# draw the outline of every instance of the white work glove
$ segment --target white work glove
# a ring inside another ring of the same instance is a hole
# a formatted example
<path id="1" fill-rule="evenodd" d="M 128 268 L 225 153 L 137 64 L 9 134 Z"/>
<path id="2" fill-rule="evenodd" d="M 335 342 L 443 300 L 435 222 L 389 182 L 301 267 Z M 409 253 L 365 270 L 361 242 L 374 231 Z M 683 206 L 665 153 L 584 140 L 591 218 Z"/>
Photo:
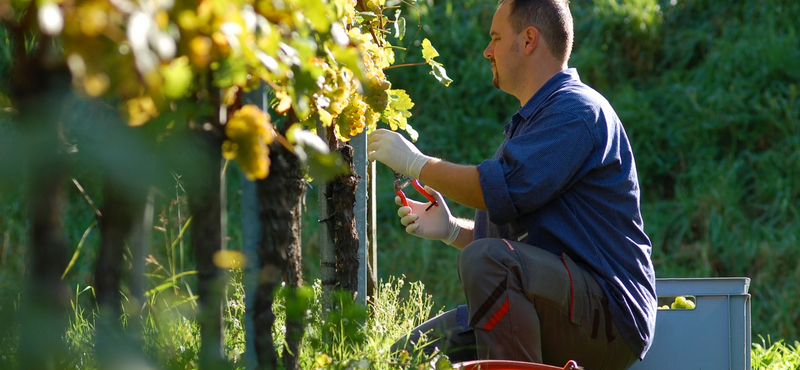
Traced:
<path id="1" fill-rule="evenodd" d="M 460 230 L 456 217 L 453 217 L 445 201 L 440 193 L 425 185 L 424 189 L 435 198 L 438 205 L 428 208 L 431 203 L 427 202 L 422 203 L 411 199 L 407 199 L 409 206 L 402 206 L 402 201 L 398 195 L 395 199 L 396 203 L 401 206 L 398 210 L 397 214 L 401 218 L 401 222 L 406 228 L 406 232 L 413 235 L 433 240 L 440 240 L 451 246 L 456 239 Z"/>
<path id="2" fill-rule="evenodd" d="M 412 178 L 419 178 L 422 167 L 432 158 L 421 153 L 416 146 L 407 140 L 400 134 L 396 132 L 384 129 L 377 129 L 368 137 L 368 156 L 369 160 L 375 160 L 383 163 L 395 171 Z"/>

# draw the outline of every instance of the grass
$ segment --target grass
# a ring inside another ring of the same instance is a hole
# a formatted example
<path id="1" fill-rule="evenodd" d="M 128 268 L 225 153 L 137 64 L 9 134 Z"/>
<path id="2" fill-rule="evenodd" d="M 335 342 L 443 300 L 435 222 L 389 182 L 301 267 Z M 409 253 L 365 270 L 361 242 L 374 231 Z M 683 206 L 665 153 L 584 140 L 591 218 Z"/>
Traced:
<path id="1" fill-rule="evenodd" d="M 448 369 L 446 356 L 439 354 L 427 356 L 417 351 L 407 354 L 392 354 L 389 349 L 393 342 L 431 315 L 434 304 L 431 296 L 424 292 L 425 288 L 421 282 L 407 282 L 400 277 L 381 282 L 376 298 L 367 307 L 357 303 L 349 295 L 322 296 L 320 282 L 316 281 L 306 288 L 309 293 L 308 306 L 304 313 L 307 322 L 306 335 L 299 357 L 302 369 L 431 369 Z M 185 293 L 168 290 L 151 297 L 144 334 L 145 350 L 141 359 L 118 363 L 118 369 L 134 369 L 133 364 L 148 363 L 154 369 L 196 369 L 199 331 L 190 311 L 173 302 L 187 302 Z M 91 287 L 78 290 L 72 302 L 73 310 L 65 337 L 72 356 L 61 368 L 96 369 L 94 346 L 96 313 L 78 305 L 82 294 L 91 294 Z M 226 325 L 225 350 L 231 369 L 245 369 L 244 314 L 244 287 L 241 281 L 242 271 L 233 271 L 228 288 L 224 320 Z M 773 370 L 800 369 L 800 354 L 797 350 L 798 342 L 789 345 L 783 340 L 773 341 L 763 337 L 751 347 L 752 370 Z M 283 326 L 288 305 L 284 295 L 279 292 L 274 309 L 277 318 L 273 331 L 277 347 L 283 344 Z M 13 360 L 4 363 L 9 370 L 14 368 Z M 13 353 L 3 353 L 3 359 L 13 357 Z M 174 303 L 157 304 L 157 300 Z"/>
<path id="2" fill-rule="evenodd" d="M 388 350 L 393 342 L 430 316 L 433 303 L 430 296 L 424 293 L 424 285 L 418 282 L 408 283 L 399 277 L 380 284 L 377 296 L 368 306 L 356 303 L 353 297 L 343 293 L 327 297 L 323 296 L 320 280 L 306 287 L 307 300 L 303 314 L 307 323 L 305 337 L 299 357 L 302 369 L 344 369 L 363 368 L 382 369 L 415 368 L 436 358 L 416 352 L 400 358 Z M 185 293 L 166 290 L 150 297 L 144 328 L 144 349 L 140 359 L 131 363 L 150 363 L 150 368 L 173 369 L 196 369 L 199 340 L 199 329 L 193 318 L 193 311 L 184 309 L 193 301 Z M 72 355 L 61 368 L 96 369 L 95 331 L 98 314 L 92 310 L 87 310 L 80 305 L 81 295 L 91 293 L 91 287 L 80 289 L 72 301 L 72 312 L 65 337 Z M 225 332 L 225 352 L 231 369 L 245 369 L 244 292 L 241 270 L 232 271 L 224 312 Z M 285 294 L 278 292 L 274 308 L 276 322 L 273 330 L 276 346 L 283 346 L 287 309 L 291 312 L 292 307 L 298 307 L 296 302 L 288 301 Z M 118 369 L 133 368 L 130 363 L 120 362 Z"/>
<path id="3" fill-rule="evenodd" d="M 278 292 L 274 308 L 277 318 L 273 332 L 277 346 L 282 346 L 287 307 L 303 307 L 302 312 L 306 320 L 306 333 L 299 357 L 302 369 L 438 369 L 436 363 L 446 364 L 446 356 L 427 356 L 418 351 L 405 355 L 390 353 L 391 344 L 425 319 L 460 302 L 460 287 L 457 279 L 442 270 L 451 271 L 456 251 L 435 243 L 420 243 L 404 236 L 401 227 L 386 226 L 381 228 L 385 243 L 381 245 L 380 262 L 382 279 L 377 296 L 368 306 L 359 305 L 348 295 L 322 296 L 316 269 L 310 264 L 306 268 L 305 304 L 287 300 L 286 295 Z M 176 193 L 173 200 L 163 202 L 160 222 L 155 226 L 164 230 L 155 234 L 154 250 L 148 261 L 148 292 L 142 315 L 141 346 L 133 359 L 119 364 L 120 369 L 130 368 L 135 364 L 144 364 L 154 369 L 193 369 L 198 367 L 199 329 L 194 319 L 196 308 L 192 287 L 195 282 L 193 270 L 180 266 L 178 238 L 187 237 L 180 232 L 189 221 L 180 210 L 182 193 Z M 75 284 L 65 339 L 70 351 L 61 368 L 97 369 L 96 330 L 102 317 L 93 303 L 93 290 L 87 281 Z M 245 293 L 241 271 L 235 269 L 229 275 L 224 311 L 225 335 L 225 352 L 230 369 L 245 369 Z M 800 356 L 797 351 L 798 342 L 771 341 L 768 336 L 753 344 L 751 351 L 753 369 L 800 369 Z M 13 294 L 5 294 L 0 309 L 5 313 L 0 340 L 0 368 L 16 369 L 18 325 L 14 320 L 17 307 Z M 304 235 L 307 260 L 313 260 L 317 227 L 307 227 Z M 119 320 L 132 331 L 120 334 L 130 337 L 136 333 L 131 326 L 131 306 L 123 304 L 124 314 Z M 22 268 L 22 254 L 7 257 L 4 266 Z M 5 279 L 0 282 L 0 291 L 15 292 L 14 279 Z M 67 281 L 76 281 L 85 275 L 77 265 L 68 275 Z M 83 233 L 74 233 L 73 246 L 85 241 L 86 228 Z M 453 297 L 450 302 L 436 305 L 433 296 Z M 306 222 L 313 225 L 313 206 L 309 206 Z M 237 208 L 236 192 L 232 191 L 230 207 Z M 8 278 L 10 269 L 0 269 L 0 273 Z M 75 193 L 75 199 L 82 200 L 83 194 Z M 404 275 L 404 268 L 415 277 Z M 405 245 L 399 241 L 413 240 Z M 79 212 L 93 212 L 87 208 Z M 234 242 L 231 248 L 240 248 Z"/>
<path id="4" fill-rule="evenodd" d="M 796 341 L 792 344 L 788 344 L 781 340 L 773 342 L 766 338 L 761 337 L 761 343 L 754 343 L 751 352 L 752 356 L 751 360 L 752 370 L 791 369 L 796 369 L 800 368 L 800 352 L 798 352 L 798 347 L 800 343 Z"/>

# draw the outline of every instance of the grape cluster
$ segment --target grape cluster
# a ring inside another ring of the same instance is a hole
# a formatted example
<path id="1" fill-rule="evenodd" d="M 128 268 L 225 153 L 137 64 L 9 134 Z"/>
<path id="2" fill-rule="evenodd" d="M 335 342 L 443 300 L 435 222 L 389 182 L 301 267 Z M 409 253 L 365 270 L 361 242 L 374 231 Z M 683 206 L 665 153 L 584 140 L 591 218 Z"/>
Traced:
<path id="1" fill-rule="evenodd" d="M 695 302 L 688 298 L 684 296 L 676 296 L 673 302 L 669 305 L 663 305 L 657 308 L 661 310 L 676 309 L 695 309 Z"/>
<path id="2" fill-rule="evenodd" d="M 334 117 L 340 115 L 344 109 L 348 106 L 351 97 L 355 90 L 355 83 L 353 73 L 345 67 L 335 70 L 326 65 L 325 70 L 328 77 L 326 80 L 325 87 L 322 91 L 322 95 L 328 99 L 328 107 L 319 107 L 325 109 Z"/>
<path id="3" fill-rule="evenodd" d="M 382 9 L 385 4 L 385 0 L 363 0 L 363 2 L 368 12 L 372 12 L 378 14 L 382 11 Z"/>
<path id="4" fill-rule="evenodd" d="M 245 105 L 238 110 L 233 115 L 227 122 L 225 128 L 226 139 L 223 144 L 222 151 L 223 157 L 229 160 L 236 160 L 247 178 L 251 180 L 264 178 L 268 175 L 270 162 L 268 145 L 274 141 L 274 135 L 269 115 L 254 105 Z"/>
<path id="5" fill-rule="evenodd" d="M 389 81 L 376 78 L 371 78 L 368 82 L 367 86 L 365 89 L 365 101 L 374 112 L 383 112 L 389 104 L 389 95 L 388 91 L 391 87 L 391 83 Z"/>
<path id="6" fill-rule="evenodd" d="M 337 12 L 341 17 L 343 24 L 348 27 L 356 23 L 356 19 L 355 8 L 357 5 L 357 0 L 345 0 L 341 2 L 334 2 L 337 6 Z"/>
<path id="7" fill-rule="evenodd" d="M 366 118 L 368 107 L 360 95 L 354 95 L 350 100 L 348 105 L 344 109 L 339 117 L 338 123 L 340 133 L 345 133 L 349 136 L 354 136 L 364 131 L 367 126 Z M 346 126 L 347 131 L 343 130 Z"/>

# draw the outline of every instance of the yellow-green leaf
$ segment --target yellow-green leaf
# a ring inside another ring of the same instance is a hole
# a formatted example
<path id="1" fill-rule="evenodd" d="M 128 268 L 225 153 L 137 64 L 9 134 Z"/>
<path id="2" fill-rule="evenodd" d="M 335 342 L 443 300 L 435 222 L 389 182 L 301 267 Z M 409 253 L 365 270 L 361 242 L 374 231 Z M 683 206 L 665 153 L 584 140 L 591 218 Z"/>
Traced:
<path id="1" fill-rule="evenodd" d="M 399 9 L 395 11 L 394 36 L 400 40 L 402 40 L 406 32 L 406 19 L 400 16 L 401 10 Z"/>
<path id="2" fill-rule="evenodd" d="M 333 118 L 331 114 L 328 112 L 322 109 L 321 108 L 318 112 L 320 120 L 323 124 L 325 127 L 329 127 L 332 123 Z"/>
<path id="3" fill-rule="evenodd" d="M 329 30 L 331 24 L 327 12 L 328 9 L 321 0 L 304 0 L 301 4 L 302 12 L 305 17 L 311 24 L 314 30 L 318 32 L 325 32 Z"/>
<path id="4" fill-rule="evenodd" d="M 441 64 L 437 63 L 432 63 L 431 65 L 432 69 L 431 74 L 441 83 L 446 86 L 449 86 L 450 82 L 451 84 L 453 80 L 448 77 L 445 69 Z"/>
<path id="5" fill-rule="evenodd" d="M 432 46 L 431 42 L 426 38 L 422 40 L 422 54 L 424 59 L 429 63 L 431 63 L 433 59 L 439 56 L 439 54 L 436 49 Z"/>
<path id="6" fill-rule="evenodd" d="M 170 99 L 180 99 L 186 95 L 193 79 L 192 69 L 189 65 L 188 57 L 182 56 L 173 60 L 167 65 L 161 68 L 161 74 L 164 80 L 162 91 L 163 95 Z"/>
<path id="7" fill-rule="evenodd" d="M 393 109 L 397 111 L 407 111 L 414 107 L 414 104 L 410 97 L 405 90 L 401 89 L 388 89 L 389 99 L 389 106 Z"/>
<path id="8" fill-rule="evenodd" d="M 412 141 L 416 142 L 418 138 L 419 134 L 415 129 L 413 129 L 411 125 L 407 123 L 406 122 L 405 129 Z"/>

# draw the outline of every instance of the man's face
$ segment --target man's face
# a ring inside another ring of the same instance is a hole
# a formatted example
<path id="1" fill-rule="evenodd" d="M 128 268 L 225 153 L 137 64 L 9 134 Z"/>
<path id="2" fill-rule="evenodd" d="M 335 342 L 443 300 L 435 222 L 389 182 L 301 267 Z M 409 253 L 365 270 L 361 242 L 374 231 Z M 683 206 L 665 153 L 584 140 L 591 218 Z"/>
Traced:
<path id="1" fill-rule="evenodd" d="M 483 55 L 491 61 L 493 74 L 493 85 L 502 90 L 513 94 L 514 87 L 515 75 L 520 70 L 518 66 L 522 61 L 523 52 L 521 52 L 519 36 L 513 29 L 509 21 L 510 10 L 511 6 L 510 2 L 506 0 L 497 10 L 493 18 L 490 33 L 491 41 L 484 51 Z"/>

